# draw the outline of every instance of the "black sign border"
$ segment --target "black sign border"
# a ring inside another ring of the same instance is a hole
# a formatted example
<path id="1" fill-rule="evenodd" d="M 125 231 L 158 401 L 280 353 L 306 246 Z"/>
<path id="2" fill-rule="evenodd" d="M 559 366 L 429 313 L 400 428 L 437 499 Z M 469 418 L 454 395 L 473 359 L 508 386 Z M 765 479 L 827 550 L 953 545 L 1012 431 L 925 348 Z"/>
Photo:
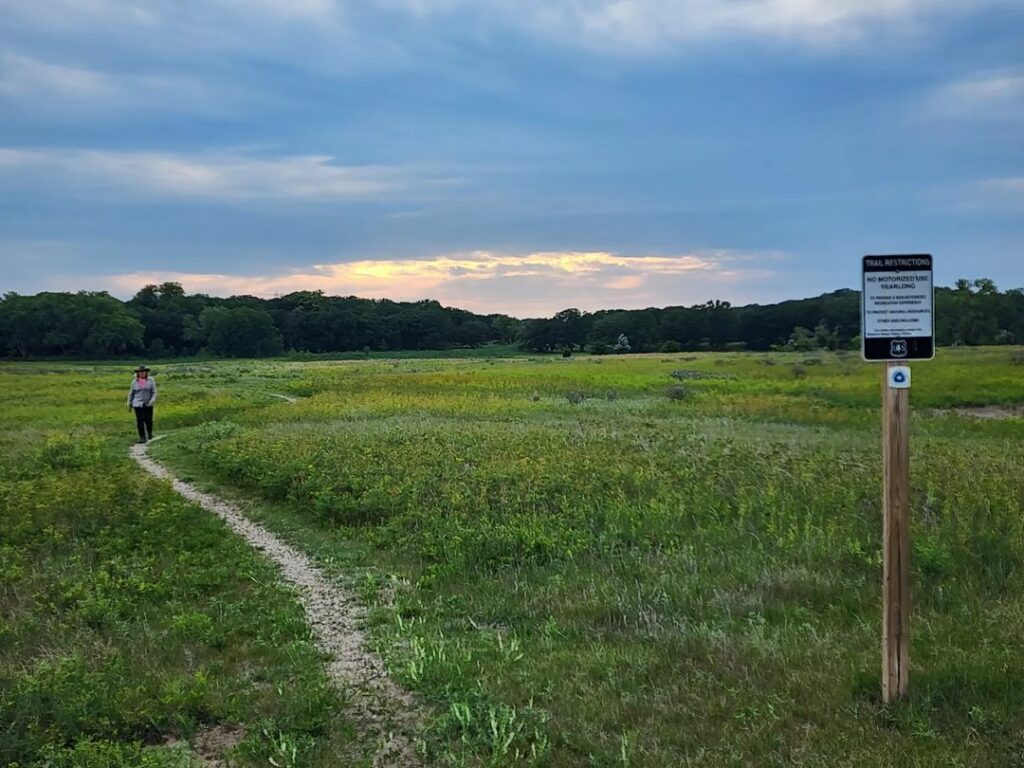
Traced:
<path id="1" fill-rule="evenodd" d="M 861 320 L 862 358 L 868 362 L 897 362 L 919 360 L 933 360 L 935 356 L 935 307 L 934 260 L 931 254 L 868 254 L 862 258 L 861 303 Z M 865 278 L 868 272 L 928 272 L 932 275 L 931 286 L 932 293 L 931 308 L 931 317 L 932 327 L 930 336 L 906 337 L 897 336 L 866 339 L 866 285 Z M 868 266 L 867 259 L 928 259 L 928 267 L 914 267 Z M 892 355 L 892 345 L 893 341 L 905 341 L 907 345 L 907 355 L 899 357 Z"/>

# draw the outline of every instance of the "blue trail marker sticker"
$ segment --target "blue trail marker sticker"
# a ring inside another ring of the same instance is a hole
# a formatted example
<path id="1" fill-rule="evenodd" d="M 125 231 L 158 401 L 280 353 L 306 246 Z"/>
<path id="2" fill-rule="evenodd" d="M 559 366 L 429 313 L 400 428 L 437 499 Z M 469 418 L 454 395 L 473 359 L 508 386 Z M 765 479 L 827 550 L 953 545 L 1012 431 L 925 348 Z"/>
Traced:
<path id="1" fill-rule="evenodd" d="M 911 386 L 911 370 L 909 366 L 893 366 L 888 371 L 888 383 L 890 388 L 897 389 L 909 389 Z"/>

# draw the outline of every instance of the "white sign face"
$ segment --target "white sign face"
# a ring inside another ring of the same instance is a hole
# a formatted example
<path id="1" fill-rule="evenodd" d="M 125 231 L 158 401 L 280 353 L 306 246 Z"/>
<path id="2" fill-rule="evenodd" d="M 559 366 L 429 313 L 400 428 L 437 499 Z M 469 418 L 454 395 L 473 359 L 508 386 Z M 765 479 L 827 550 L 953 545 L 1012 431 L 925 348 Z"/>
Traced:
<path id="1" fill-rule="evenodd" d="M 909 389 L 911 386 L 911 369 L 907 366 L 894 366 L 888 369 L 888 377 L 889 387 L 895 389 Z"/>
<path id="2" fill-rule="evenodd" d="M 862 330 L 865 359 L 872 360 L 930 359 L 934 355 L 933 332 L 933 289 L 932 256 L 923 255 L 867 256 L 863 259 Z"/>
<path id="3" fill-rule="evenodd" d="M 930 270 L 926 272 L 881 272 L 867 273 L 864 278 L 865 300 L 865 338 L 922 337 L 932 336 L 932 274 Z"/>

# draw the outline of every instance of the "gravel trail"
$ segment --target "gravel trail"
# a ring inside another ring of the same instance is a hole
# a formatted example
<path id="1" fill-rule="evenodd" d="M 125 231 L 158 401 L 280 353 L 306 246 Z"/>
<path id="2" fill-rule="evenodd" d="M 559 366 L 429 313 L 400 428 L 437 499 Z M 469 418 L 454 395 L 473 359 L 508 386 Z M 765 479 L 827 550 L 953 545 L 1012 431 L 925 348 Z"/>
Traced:
<path id="1" fill-rule="evenodd" d="M 224 520 L 230 528 L 279 566 L 283 578 L 296 589 L 319 647 L 329 655 L 328 676 L 347 693 L 348 714 L 360 728 L 371 734 L 378 742 L 372 765 L 382 768 L 411 768 L 420 766 L 412 738 L 418 727 L 412 696 L 390 679 L 381 660 L 367 649 L 360 623 L 365 614 L 364 608 L 348 589 L 327 577 L 305 554 L 284 542 L 262 526 L 248 519 L 237 506 L 182 481 L 147 455 L 147 445 L 135 444 L 130 453 L 141 467 L 157 478 L 170 481 L 176 492 Z"/>
<path id="2" fill-rule="evenodd" d="M 279 393 L 269 392 L 265 392 L 268 396 L 283 400 L 290 404 L 294 404 L 298 402 L 300 398 L 293 396 L 283 394 Z"/>

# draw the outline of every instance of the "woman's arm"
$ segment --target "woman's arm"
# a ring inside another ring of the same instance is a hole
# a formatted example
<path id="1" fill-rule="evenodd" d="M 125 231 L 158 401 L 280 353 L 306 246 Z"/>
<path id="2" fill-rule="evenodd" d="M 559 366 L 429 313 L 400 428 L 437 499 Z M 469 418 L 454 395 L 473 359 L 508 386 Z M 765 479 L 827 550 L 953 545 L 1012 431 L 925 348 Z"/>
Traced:
<path id="1" fill-rule="evenodd" d="M 157 397 L 157 386 L 155 380 L 150 379 L 151 385 L 151 393 L 147 405 L 151 407 L 155 404 Z"/>

